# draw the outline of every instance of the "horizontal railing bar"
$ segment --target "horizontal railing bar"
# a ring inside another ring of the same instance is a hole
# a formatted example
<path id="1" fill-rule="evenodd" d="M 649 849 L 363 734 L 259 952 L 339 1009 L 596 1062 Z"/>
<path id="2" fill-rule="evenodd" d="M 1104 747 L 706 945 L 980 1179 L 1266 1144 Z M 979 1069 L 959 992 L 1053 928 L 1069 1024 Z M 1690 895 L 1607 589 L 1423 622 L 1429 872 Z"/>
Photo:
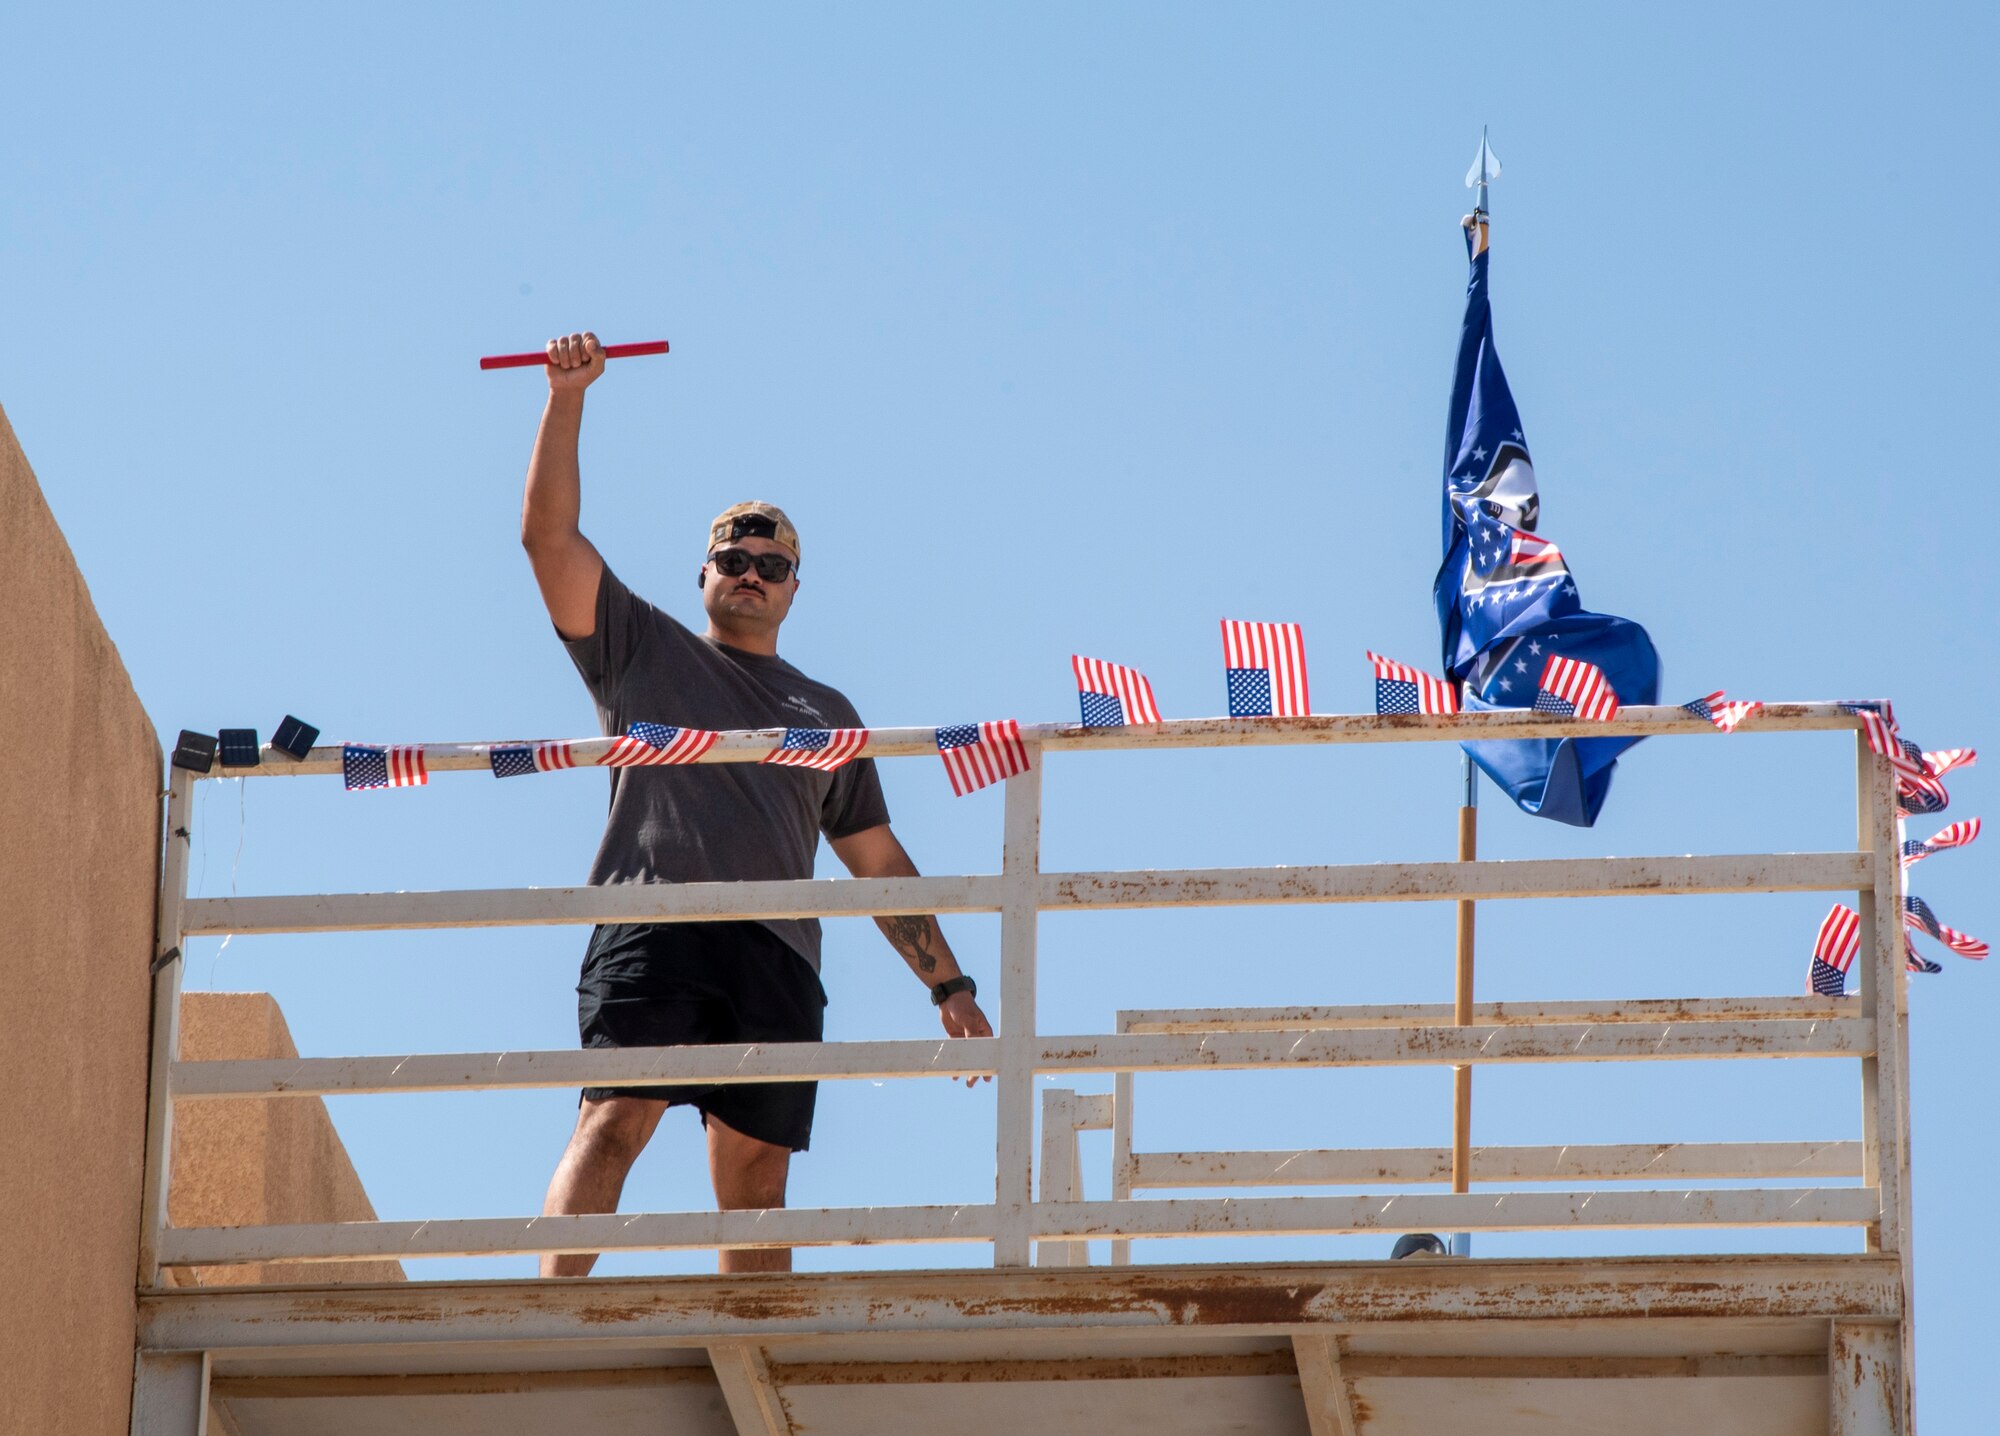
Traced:
<path id="1" fill-rule="evenodd" d="M 1212 1235 L 1294 1235 L 1439 1230 L 1472 1231 L 1865 1225 L 1879 1218 L 1879 1195 L 1871 1188 L 1673 1191 L 1534 1192 L 1034 1203 L 1028 1210 L 1035 1239 L 1119 1237 L 1150 1239 Z M 804 1208 L 735 1212 L 527 1217 L 169 1229 L 161 1235 L 161 1262 L 173 1266 L 312 1260 L 337 1261 L 546 1253 L 991 1241 L 997 1222 L 991 1204 L 954 1207 Z"/>
<path id="2" fill-rule="evenodd" d="M 1855 1178 L 1863 1175 L 1863 1145 L 1857 1141 L 1813 1142 L 1625 1144 L 1473 1147 L 1470 1180 L 1477 1182 L 1734 1180 Z M 1151 1152 L 1132 1155 L 1131 1187 L 1150 1190 L 1223 1187 L 1415 1185 L 1451 1180 L 1452 1156 L 1450 1148 L 1385 1148 L 1340 1150 Z"/>
<path id="3" fill-rule="evenodd" d="M 1827 1019 L 1861 1015 L 1860 997 L 1788 996 L 1476 1003 L 1471 1020 L 1484 1025 L 1555 1023 L 1704 1022 L 1767 1019 Z M 1176 1033 L 1362 1029 L 1446 1023 L 1453 1019 L 1452 1003 L 1408 1003 L 1379 1005 L 1151 1009 L 1123 1010 L 1116 1015 L 1119 1033 Z"/>
<path id="4" fill-rule="evenodd" d="M 1034 1067 L 1042 1073 L 1094 1073 L 1235 1070 L 1256 1068 L 1624 1061 L 1805 1057 L 1857 1057 L 1872 1054 L 1874 1036 L 1871 1023 L 1858 1019 L 1730 1024 L 1551 1024 L 1536 1026 L 1441 1026 L 1351 1031 L 1045 1037 Z"/>
<path id="5" fill-rule="evenodd" d="M 1713 725 L 1676 706 L 1623 706 L 1617 719 L 1603 722 L 1516 709 L 1445 715 L 1332 714 L 1297 718 L 1196 718 L 1120 727 L 1088 728 L 1076 723 L 1023 724 L 1022 737 L 1050 751 L 1097 751 L 1317 744 L 1394 743 L 1479 739 L 1696 735 L 1719 736 Z M 1737 732 L 1781 732 L 1856 729 L 1859 720 L 1833 702 L 1771 703 L 1741 725 Z M 294 760 L 265 746 L 258 767 L 217 766 L 205 777 L 275 777 L 337 774 L 343 769 L 340 745 L 315 746 L 304 760 Z M 706 763 L 759 762 L 782 740 L 783 729 L 728 731 L 698 761 Z M 873 728 L 866 753 L 872 757 L 936 757 L 935 727 Z M 492 741 L 423 744 L 429 771 L 486 771 Z"/>
<path id="6" fill-rule="evenodd" d="M 1051 874 L 1042 877 L 1039 904 L 1044 910 L 1400 901 L 1487 900 L 1613 896 L 1840 891 L 1858 888 L 1869 879 L 1869 853 L 1843 852 L 1793 854 L 1445 862 L 1160 871 Z"/>
<path id="7" fill-rule="evenodd" d="M 702 920 L 983 913 L 1001 910 L 1002 879 L 992 875 L 903 878 L 651 884 L 191 899 L 183 909 L 186 936 L 590 924 Z"/>
<path id="8" fill-rule="evenodd" d="M 740 1044 L 500 1053 L 230 1060 L 173 1063 L 169 1081 L 176 1099 L 657 1085 L 730 1085 L 761 1082 L 997 1074 L 1000 1038 L 831 1043 Z M 1537 1026 L 1442 1026 L 1350 1031 L 1045 1036 L 1028 1060 L 1037 1072 L 1090 1073 L 1238 1070 L 1258 1068 L 1866 1056 L 1872 1052 L 1873 1024 L 1857 1019 L 1688 1024 L 1549 1024 Z"/>
<path id="9" fill-rule="evenodd" d="M 312 1260 L 340 1261 L 501 1255 L 515 1253 L 577 1253 L 819 1245 L 922 1244 L 991 1241 L 996 1223 L 992 1204 L 871 1208 L 799 1208 L 697 1213 L 610 1214 L 167 1229 L 162 1238 L 162 1264 L 176 1266 Z"/>
<path id="10" fill-rule="evenodd" d="M 1316 903 L 1838 891 L 1860 888 L 1870 879 L 1868 852 L 1404 863 L 1257 868 L 1053 873 L 1024 881 L 1036 907 L 1044 911 Z M 185 936 L 705 920 L 998 912 L 1006 889 L 1001 876 L 850 879 L 268 896 L 195 899 L 184 904 L 182 925 Z"/>
<path id="11" fill-rule="evenodd" d="M 880 1080 L 926 1076 L 963 1077 L 994 1075 L 998 1071 L 1000 1038 L 968 1038 L 826 1043 L 721 1044 L 467 1054 L 184 1061 L 172 1064 L 170 1080 L 176 1099 L 542 1089 L 588 1086 L 727 1085 L 774 1081 Z"/>
<path id="12" fill-rule="evenodd" d="M 1861 1226 L 1880 1219 L 1880 1196 L 1874 1188 L 1750 1189 L 1689 1191 L 1487 1192 L 1448 1194 L 1181 1199 L 1040 1204 L 1034 1215 L 1037 1237 L 1149 1239 L 1200 1236 L 1330 1235 L 1364 1232 L 1506 1231 L 1696 1227 Z"/>

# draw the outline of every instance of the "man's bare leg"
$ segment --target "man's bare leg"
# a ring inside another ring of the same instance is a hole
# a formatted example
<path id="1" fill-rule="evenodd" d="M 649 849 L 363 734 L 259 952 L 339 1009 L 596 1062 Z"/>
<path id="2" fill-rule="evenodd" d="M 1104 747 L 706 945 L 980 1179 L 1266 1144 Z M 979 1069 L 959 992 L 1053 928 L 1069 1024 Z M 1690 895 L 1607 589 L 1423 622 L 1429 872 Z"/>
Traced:
<path id="1" fill-rule="evenodd" d="M 543 1215 L 615 1212 L 630 1168 L 651 1137 L 668 1106 L 664 1101 L 624 1096 L 582 1101 L 577 1125 L 554 1174 L 544 1204 Z M 540 1276 L 587 1276 L 598 1257 L 594 1253 L 542 1255 Z"/>
<path id="2" fill-rule="evenodd" d="M 718 1207 L 723 1211 L 784 1208 L 790 1150 L 740 1133 L 712 1115 L 705 1116 L 711 1172 Z M 725 1273 L 792 1270 L 791 1248 L 725 1248 L 718 1252 L 718 1269 Z"/>

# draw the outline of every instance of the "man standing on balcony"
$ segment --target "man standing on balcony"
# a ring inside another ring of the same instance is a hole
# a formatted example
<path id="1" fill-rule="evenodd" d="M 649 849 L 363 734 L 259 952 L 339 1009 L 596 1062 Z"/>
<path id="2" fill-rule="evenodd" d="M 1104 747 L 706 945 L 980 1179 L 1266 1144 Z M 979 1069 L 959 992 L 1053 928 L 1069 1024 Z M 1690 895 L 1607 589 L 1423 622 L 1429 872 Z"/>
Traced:
<path id="1" fill-rule="evenodd" d="M 585 390 L 605 369 L 597 337 L 583 332 L 547 345 L 549 394 L 526 477 L 521 535 L 548 612 L 597 705 L 604 733 L 621 735 L 632 720 L 714 730 L 781 727 L 864 727 L 846 698 L 777 657 L 777 635 L 799 589 L 800 538 L 784 512 L 766 503 L 737 504 L 713 521 L 699 575 L 707 632 L 698 635 L 627 589 L 580 530 L 579 436 Z M 864 757 L 832 771 L 741 763 L 612 769 L 610 814 L 589 882 L 695 882 L 810 878 L 820 833 L 856 878 L 914 876 L 918 872 L 892 831 L 874 762 Z M 579 983 L 579 1026 L 585 1047 L 819 1041 L 826 998 L 818 978 L 820 930 L 813 919 L 756 922 L 602 925 L 593 932 Z M 626 1175 L 670 1105 L 691 1104 L 702 1112 L 715 1195 L 721 1210 L 782 1208 L 791 1153 L 808 1147 L 816 1084 L 753 1083 L 703 1088 L 591 1088 L 582 1093 L 578 1122 L 548 1190 L 544 1215 L 615 1212 Z M 933 916 L 877 918 L 883 933 L 928 988 L 951 1037 L 991 1036 L 991 1028 Z M 722 1271 L 790 1270 L 790 1250 L 725 1249 Z M 594 1254 L 544 1256 L 544 1276 L 588 1274 Z"/>

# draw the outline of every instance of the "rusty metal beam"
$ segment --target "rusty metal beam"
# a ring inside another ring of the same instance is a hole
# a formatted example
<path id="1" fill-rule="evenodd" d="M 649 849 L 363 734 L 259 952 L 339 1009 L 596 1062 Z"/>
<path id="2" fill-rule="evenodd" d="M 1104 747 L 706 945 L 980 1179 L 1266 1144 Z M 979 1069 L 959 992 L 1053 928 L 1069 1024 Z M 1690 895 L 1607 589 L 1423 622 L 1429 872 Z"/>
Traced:
<path id="1" fill-rule="evenodd" d="M 1355 1379 L 1478 1380 L 1608 1380 L 1686 1378 L 1826 1377 L 1829 1365 L 1824 1354 L 1718 1354 L 1677 1356 L 1572 1356 L 1554 1355 L 1532 1356 L 1365 1354 L 1345 1358 L 1346 1373 Z"/>
<path id="2" fill-rule="evenodd" d="M 673 1347 L 736 1339 L 762 1342 L 842 1333 L 884 1339 L 885 1356 L 918 1334 L 1035 1330 L 1198 1331 L 1229 1335 L 1284 1334 L 1341 1327 L 1401 1329 L 1412 1323 L 1638 1320 L 1652 1330 L 1672 1319 L 1900 1321 L 1904 1311 L 1899 1262 L 1891 1254 L 1729 1256 L 1402 1263 L 1371 1262 L 780 1274 L 492 1281 L 291 1288 L 172 1289 L 139 1297 L 138 1342 L 148 1352 L 288 1353 L 441 1344 L 485 1345 L 592 1340 Z"/>
<path id="3" fill-rule="evenodd" d="M 1907 1436 L 1911 1423 L 1911 1399 L 1902 1358 L 1903 1341 L 1896 1325 L 1837 1320 L 1830 1323 L 1827 1365 L 1829 1376 L 1829 1436 Z"/>
<path id="4" fill-rule="evenodd" d="M 142 1349 L 136 1354 L 130 1422 L 131 1436 L 208 1436 L 210 1364 L 206 1352 L 159 1352 Z"/>
<path id="5" fill-rule="evenodd" d="M 707 1349 L 715 1376 L 739 1436 L 793 1436 L 794 1427 L 788 1417 L 764 1351 L 754 1343 L 731 1341 L 710 1344 Z"/>
<path id="6" fill-rule="evenodd" d="M 1359 1436 L 1351 1389 L 1345 1375 L 1337 1337 L 1323 1334 L 1295 1334 L 1292 1340 L 1311 1436 Z"/>

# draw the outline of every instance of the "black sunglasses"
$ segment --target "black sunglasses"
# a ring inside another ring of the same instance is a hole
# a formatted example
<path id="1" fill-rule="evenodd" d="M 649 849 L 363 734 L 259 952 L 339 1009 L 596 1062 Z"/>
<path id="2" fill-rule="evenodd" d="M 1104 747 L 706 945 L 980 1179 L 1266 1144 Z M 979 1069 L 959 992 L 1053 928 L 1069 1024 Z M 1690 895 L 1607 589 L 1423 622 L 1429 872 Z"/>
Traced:
<path id="1" fill-rule="evenodd" d="M 782 582 L 791 577 L 795 569 L 794 561 L 781 554 L 768 553 L 754 554 L 739 548 L 717 550 L 708 557 L 720 575 L 739 578 L 754 564 L 760 578 L 768 582 Z"/>

